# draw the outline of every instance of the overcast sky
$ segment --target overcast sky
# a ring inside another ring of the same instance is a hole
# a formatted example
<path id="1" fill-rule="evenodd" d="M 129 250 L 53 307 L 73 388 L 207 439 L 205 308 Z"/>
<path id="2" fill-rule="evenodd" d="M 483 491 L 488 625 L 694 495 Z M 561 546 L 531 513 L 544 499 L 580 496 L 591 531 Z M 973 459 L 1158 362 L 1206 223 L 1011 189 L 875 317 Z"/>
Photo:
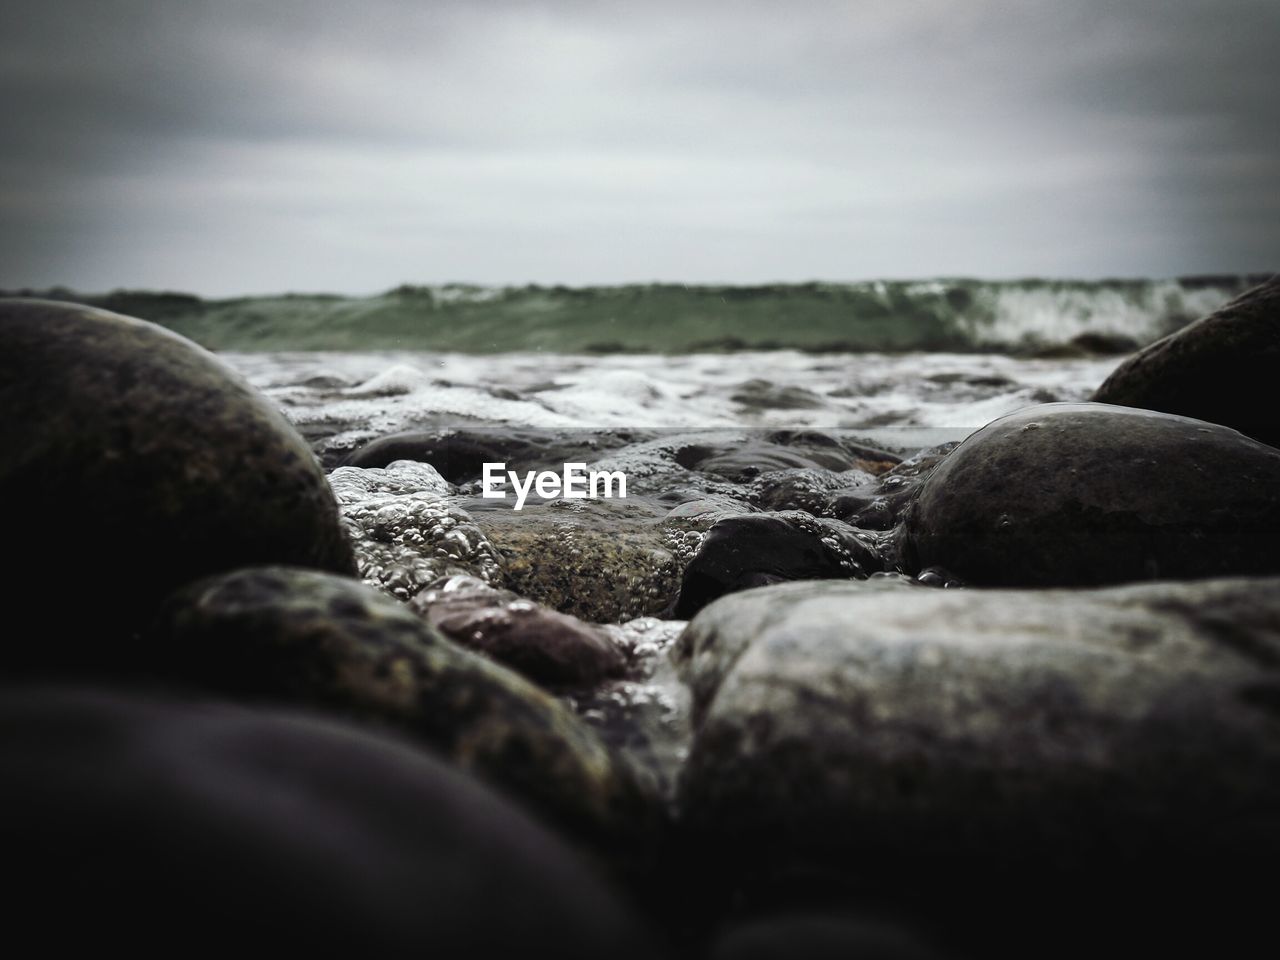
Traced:
<path id="1" fill-rule="evenodd" d="M 0 286 L 153 287 L 215 295 L 290 290 L 373 292 L 404 282 L 565 283 L 833 280 L 944 275 L 1127 276 L 1280 269 L 1280 3 L 1275 0 L 856 0 L 849 2 L 579 2 L 362 0 L 358 2 L 197 0 L 12 0 L 0 9 L 0 99 L 5 127 L 0 156 Z"/>

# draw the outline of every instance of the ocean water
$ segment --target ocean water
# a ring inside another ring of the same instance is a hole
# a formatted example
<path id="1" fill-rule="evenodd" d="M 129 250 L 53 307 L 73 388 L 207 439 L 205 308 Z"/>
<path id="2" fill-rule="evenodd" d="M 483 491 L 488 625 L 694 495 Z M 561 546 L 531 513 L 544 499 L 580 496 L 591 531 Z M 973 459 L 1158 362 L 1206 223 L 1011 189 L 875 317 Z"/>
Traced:
<path id="1" fill-rule="evenodd" d="M 225 353 L 223 358 L 277 403 L 330 464 L 371 439 L 401 431 L 430 428 L 511 426 L 590 431 L 623 429 L 686 430 L 811 428 L 855 433 L 896 453 L 961 438 L 991 420 L 1030 404 L 1086 399 L 1123 358 L 1026 359 L 999 354 L 911 353 L 814 354 L 782 350 L 680 355 L 628 354 L 593 355 L 532 353 L 476 354 L 409 352 L 293 352 Z"/>
<path id="2" fill-rule="evenodd" d="M 401 350 L 491 354 L 525 351 L 559 354 L 643 353 L 682 354 L 738 350 L 794 349 L 815 352 L 999 352 L 1025 354 L 1084 346 L 1126 349 L 1147 343 L 1208 312 L 1261 279 L 1247 275 L 1151 280 L 1025 280 L 996 282 L 961 279 L 726 286 L 651 284 L 580 288 L 535 286 L 481 287 L 462 285 L 405 286 L 367 297 L 300 294 L 208 300 L 186 294 L 127 290 L 90 296 L 66 290 L 9 292 L 87 303 L 161 323 L 209 347 L 221 350 Z"/>

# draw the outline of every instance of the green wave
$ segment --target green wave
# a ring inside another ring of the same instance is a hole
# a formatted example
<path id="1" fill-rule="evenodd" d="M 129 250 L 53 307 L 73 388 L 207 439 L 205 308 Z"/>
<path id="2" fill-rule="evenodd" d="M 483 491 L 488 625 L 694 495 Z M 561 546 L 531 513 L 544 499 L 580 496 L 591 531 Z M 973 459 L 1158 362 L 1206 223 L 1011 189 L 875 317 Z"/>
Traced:
<path id="1" fill-rule="evenodd" d="M 705 351 L 792 349 L 808 351 L 990 351 L 1049 355 L 1130 350 L 1187 323 L 1264 278 L 1255 276 L 1218 276 L 1157 280 L 1026 280 L 994 282 L 965 279 L 734 286 L 653 284 L 594 287 L 482 287 L 466 285 L 405 286 L 371 297 L 296 294 L 211 300 L 184 294 L 125 291 L 90 296 L 62 289 L 8 293 L 86 303 L 161 323 L 212 349 L 244 351 L 309 350 L 422 350 L 482 353 L 514 351 L 679 353 Z"/>

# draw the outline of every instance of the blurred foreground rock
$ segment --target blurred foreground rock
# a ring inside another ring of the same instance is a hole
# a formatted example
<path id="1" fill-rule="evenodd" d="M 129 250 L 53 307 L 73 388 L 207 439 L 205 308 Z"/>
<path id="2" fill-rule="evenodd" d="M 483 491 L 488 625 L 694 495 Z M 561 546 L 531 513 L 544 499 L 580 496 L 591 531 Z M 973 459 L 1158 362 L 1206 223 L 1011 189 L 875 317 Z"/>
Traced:
<path id="1" fill-rule="evenodd" d="M 5 926 L 13 942 L 40 943 L 44 949 L 96 952 L 105 944 L 124 944 L 141 955 L 167 955 L 187 944 L 234 954 L 246 949 L 352 955 L 543 956 L 582 958 L 651 956 L 634 922 L 588 868 L 518 807 L 429 756 L 392 739 L 304 715 L 260 711 L 207 702 L 178 702 L 87 690 L 38 687 L 0 692 L 0 784 L 7 811 L 0 830 L 9 877 Z"/>

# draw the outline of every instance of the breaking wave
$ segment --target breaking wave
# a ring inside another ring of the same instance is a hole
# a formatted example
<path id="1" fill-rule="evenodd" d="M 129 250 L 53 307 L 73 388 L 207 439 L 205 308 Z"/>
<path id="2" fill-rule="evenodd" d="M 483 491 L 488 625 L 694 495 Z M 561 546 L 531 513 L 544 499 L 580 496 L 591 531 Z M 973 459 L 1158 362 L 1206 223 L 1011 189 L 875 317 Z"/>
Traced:
<path id="1" fill-rule="evenodd" d="M 478 287 L 464 285 L 404 286 L 373 297 L 302 295 L 209 300 L 181 294 L 121 291 L 89 297 L 62 290 L 19 293 L 88 303 L 161 323 L 211 348 L 225 350 L 406 350 L 485 354 L 519 351 L 558 353 L 684 353 L 791 349 L 809 352 L 887 352 L 934 351 L 1056 355 L 1122 353 L 1144 345 L 1209 312 L 1263 278 L 1255 276 L 1222 276 L 1157 280 L 1050 281 L 1032 280 L 994 282 L 960 279 L 725 286 L 657 284 L 575 288 L 558 286 Z"/>

